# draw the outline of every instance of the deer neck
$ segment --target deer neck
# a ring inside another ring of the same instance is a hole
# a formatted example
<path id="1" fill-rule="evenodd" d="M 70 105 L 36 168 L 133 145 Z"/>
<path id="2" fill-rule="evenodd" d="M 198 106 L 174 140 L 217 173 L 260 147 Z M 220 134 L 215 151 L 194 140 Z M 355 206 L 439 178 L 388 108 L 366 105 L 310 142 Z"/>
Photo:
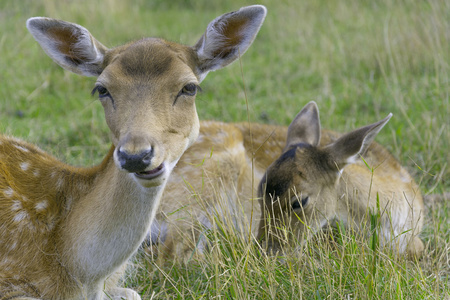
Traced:
<path id="1" fill-rule="evenodd" d="M 61 227 L 61 245 L 64 249 L 59 253 L 63 253 L 62 263 L 75 278 L 80 281 L 102 279 L 119 267 L 136 251 L 148 230 L 163 190 L 166 183 L 161 185 L 147 188 L 142 187 L 139 183 L 135 181 L 132 174 L 119 170 L 114 163 L 113 148 L 100 165 L 90 170 L 90 184 L 86 193 L 74 201 L 70 210 Z"/>

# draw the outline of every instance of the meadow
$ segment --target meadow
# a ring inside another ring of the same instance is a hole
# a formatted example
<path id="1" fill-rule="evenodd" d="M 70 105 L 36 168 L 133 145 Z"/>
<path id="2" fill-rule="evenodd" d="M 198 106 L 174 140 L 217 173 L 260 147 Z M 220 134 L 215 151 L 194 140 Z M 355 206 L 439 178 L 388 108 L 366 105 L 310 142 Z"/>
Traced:
<path id="1" fill-rule="evenodd" d="M 256 242 L 244 241 L 227 230 L 211 235 L 215 246 L 204 259 L 186 264 L 159 262 L 142 252 L 134 260 L 135 266 L 124 283 L 140 292 L 145 299 L 450 299 L 450 203 L 444 195 L 450 190 L 450 2 L 445 0 L 411 1 L 380 0 L 310 1 L 287 0 L 251 2 L 247 0 L 214 1 L 200 0 L 103 0 L 99 1 L 1 0 L 0 5 L 0 132 L 32 142 L 66 162 L 75 165 L 92 165 L 99 162 L 111 145 L 101 103 L 90 94 L 96 79 L 82 77 L 63 70 L 49 59 L 25 28 L 26 19 L 33 16 L 47 16 L 81 24 L 105 45 L 111 47 L 144 37 L 161 37 L 192 46 L 200 37 L 209 22 L 217 16 L 245 5 L 262 4 L 268 8 L 267 18 L 254 43 L 240 61 L 216 73 L 210 73 L 201 85 L 203 92 L 197 96 L 197 109 L 201 120 L 209 119 L 230 122 L 254 122 L 287 125 L 302 107 L 312 99 L 318 103 L 323 128 L 344 132 L 380 120 L 391 111 L 394 116 L 375 140 L 387 147 L 416 179 L 426 200 L 425 226 L 421 236 L 426 245 L 425 256 L 420 260 L 410 260 L 377 251 L 366 239 L 344 231 L 320 234 L 299 254 L 265 256 Z"/>

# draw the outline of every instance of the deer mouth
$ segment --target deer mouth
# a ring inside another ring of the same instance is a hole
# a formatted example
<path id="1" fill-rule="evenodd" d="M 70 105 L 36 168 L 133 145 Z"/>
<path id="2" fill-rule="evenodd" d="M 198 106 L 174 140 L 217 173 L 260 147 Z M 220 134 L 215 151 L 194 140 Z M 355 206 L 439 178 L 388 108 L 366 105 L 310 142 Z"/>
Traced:
<path id="1" fill-rule="evenodd" d="M 134 173 L 136 177 L 142 179 L 147 180 L 151 180 L 158 177 L 162 174 L 164 173 L 165 167 L 163 162 L 161 165 L 160 165 L 156 168 L 151 170 L 139 172 Z"/>

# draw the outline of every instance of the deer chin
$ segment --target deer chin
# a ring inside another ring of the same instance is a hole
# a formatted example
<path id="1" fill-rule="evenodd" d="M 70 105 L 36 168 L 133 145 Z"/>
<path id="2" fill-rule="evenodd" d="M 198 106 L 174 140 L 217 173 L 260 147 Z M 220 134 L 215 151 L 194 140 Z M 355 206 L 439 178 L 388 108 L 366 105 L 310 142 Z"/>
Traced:
<path id="1" fill-rule="evenodd" d="M 157 178 L 164 174 L 166 170 L 165 165 L 166 164 L 162 163 L 156 168 L 151 170 L 147 170 L 139 172 L 134 173 L 134 176 L 139 179 L 144 180 L 152 180 Z"/>

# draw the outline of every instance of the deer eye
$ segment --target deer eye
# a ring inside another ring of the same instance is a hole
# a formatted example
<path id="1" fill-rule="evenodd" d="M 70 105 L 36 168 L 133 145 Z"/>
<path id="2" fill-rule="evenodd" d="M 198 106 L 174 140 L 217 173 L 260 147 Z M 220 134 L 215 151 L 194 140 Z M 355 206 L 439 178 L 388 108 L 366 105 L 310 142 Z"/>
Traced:
<path id="1" fill-rule="evenodd" d="M 102 100 L 106 98 L 109 98 L 111 101 L 113 108 L 116 109 L 115 103 L 113 98 L 107 89 L 103 86 L 98 84 L 98 85 L 95 86 L 91 93 L 93 96 L 97 91 L 99 95 L 99 99 Z"/>
<path id="2" fill-rule="evenodd" d="M 301 202 L 297 196 L 293 196 L 295 197 L 291 198 L 291 205 L 293 210 L 299 209 L 306 206 L 309 200 L 309 196 L 302 197 Z"/>
<path id="3" fill-rule="evenodd" d="M 196 84 L 192 83 L 185 85 L 180 92 L 179 95 L 193 96 L 196 95 L 198 89 L 200 89 Z"/>
<path id="4" fill-rule="evenodd" d="M 200 92 L 201 90 L 201 88 L 197 85 L 193 83 L 188 83 L 190 84 L 185 85 L 177 95 L 173 104 L 174 106 L 180 96 L 195 96 L 199 90 Z"/>
<path id="5" fill-rule="evenodd" d="M 94 95 L 97 91 L 99 95 L 99 98 L 111 97 L 110 93 L 109 92 L 105 87 L 100 85 L 96 85 L 92 91 L 91 94 Z"/>

